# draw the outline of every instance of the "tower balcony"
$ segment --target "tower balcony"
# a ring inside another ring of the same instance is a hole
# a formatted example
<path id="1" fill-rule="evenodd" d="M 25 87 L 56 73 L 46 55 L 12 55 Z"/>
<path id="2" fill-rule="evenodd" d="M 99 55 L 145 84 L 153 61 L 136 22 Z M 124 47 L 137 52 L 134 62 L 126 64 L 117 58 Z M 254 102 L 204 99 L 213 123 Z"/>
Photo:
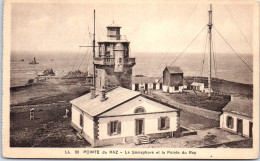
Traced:
<path id="1" fill-rule="evenodd" d="M 128 66 L 133 66 L 137 63 L 135 63 L 135 58 L 126 58 L 125 61 L 125 65 Z"/>
<path id="2" fill-rule="evenodd" d="M 115 58 L 107 58 L 99 57 L 95 57 L 94 60 L 94 64 L 99 65 L 114 65 L 115 63 Z M 124 65 L 127 66 L 133 66 L 137 63 L 135 63 L 135 58 L 125 58 L 124 61 Z"/>
<path id="3" fill-rule="evenodd" d="M 114 65 L 115 59 L 113 58 L 109 58 L 95 57 L 94 60 L 94 64 L 99 65 Z"/>

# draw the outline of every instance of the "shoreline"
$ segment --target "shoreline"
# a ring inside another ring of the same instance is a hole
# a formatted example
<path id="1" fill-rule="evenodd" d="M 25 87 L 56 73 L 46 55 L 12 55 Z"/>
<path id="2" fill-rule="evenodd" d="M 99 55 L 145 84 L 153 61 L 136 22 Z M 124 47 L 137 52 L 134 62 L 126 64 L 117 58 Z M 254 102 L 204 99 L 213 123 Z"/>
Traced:
<path id="1" fill-rule="evenodd" d="M 83 81 L 78 79 L 49 79 L 48 81 L 35 83 L 13 89 L 10 88 L 11 94 L 11 106 L 32 105 L 43 104 L 56 103 L 60 101 L 64 101 L 68 102 L 73 99 L 81 96 L 89 92 L 89 86 L 78 85 Z M 213 86 L 212 87 L 213 91 L 216 92 L 234 96 L 245 97 L 252 99 L 253 97 L 253 85 L 234 82 L 216 78 L 213 78 L 212 81 Z M 207 77 L 191 76 L 185 76 L 184 81 L 191 83 L 195 80 L 204 83 L 207 87 Z M 23 99 L 19 98 L 23 94 Z"/>

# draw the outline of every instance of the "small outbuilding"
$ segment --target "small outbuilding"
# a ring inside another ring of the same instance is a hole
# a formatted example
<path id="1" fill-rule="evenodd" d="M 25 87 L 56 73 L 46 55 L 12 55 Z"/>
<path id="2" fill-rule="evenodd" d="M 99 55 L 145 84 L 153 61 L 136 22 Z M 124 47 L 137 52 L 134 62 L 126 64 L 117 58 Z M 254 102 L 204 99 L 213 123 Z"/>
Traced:
<path id="1" fill-rule="evenodd" d="M 243 98 L 237 97 L 232 97 L 231 95 L 231 100 L 223 109 L 223 113 L 220 117 L 220 128 L 227 131 L 241 135 L 247 137 L 252 137 L 253 133 L 253 104 L 252 99 Z"/>
<path id="2" fill-rule="evenodd" d="M 196 91 L 200 91 L 203 92 L 204 90 L 204 83 L 194 82 L 191 84 L 191 88 Z"/>
<path id="3" fill-rule="evenodd" d="M 172 106 L 141 94 L 138 92 L 121 87 L 117 87 L 106 91 L 102 90 L 98 95 L 93 88 L 91 93 L 84 95 L 71 101 L 72 106 L 71 110 L 72 110 L 71 126 L 78 131 L 78 134 L 87 140 L 93 147 L 123 143 L 135 142 L 136 139 L 147 143 L 151 138 L 172 137 L 179 136 L 180 132 L 180 110 Z"/>
<path id="4" fill-rule="evenodd" d="M 161 77 L 161 79 L 158 77 L 132 77 L 132 90 L 137 91 L 139 91 L 143 86 L 143 89 L 147 91 L 147 90 L 151 89 L 152 90 L 158 90 L 162 89 L 162 85 L 163 81 Z"/>
<path id="5" fill-rule="evenodd" d="M 172 93 L 182 92 L 183 88 L 184 90 L 183 83 L 183 72 L 180 67 L 176 66 L 168 66 L 164 69 L 163 74 L 163 92 Z"/>

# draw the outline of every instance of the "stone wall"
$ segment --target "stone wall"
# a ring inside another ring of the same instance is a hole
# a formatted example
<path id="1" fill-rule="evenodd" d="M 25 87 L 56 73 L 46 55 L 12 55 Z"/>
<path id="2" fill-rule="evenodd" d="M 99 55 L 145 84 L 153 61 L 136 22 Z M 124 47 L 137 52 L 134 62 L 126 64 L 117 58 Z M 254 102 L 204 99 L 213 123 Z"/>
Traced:
<path id="1" fill-rule="evenodd" d="M 219 121 L 220 119 L 221 112 L 214 111 L 201 108 L 197 107 L 198 106 L 193 106 L 177 103 L 178 102 L 174 103 L 172 102 L 162 98 L 161 100 L 160 98 L 160 101 L 165 102 L 174 106 L 184 111 L 185 111 L 196 114 L 200 116 L 201 116 L 211 119 Z"/>
<path id="2" fill-rule="evenodd" d="M 182 105 L 180 105 L 176 108 L 183 109 L 181 110 L 185 111 L 199 115 L 207 118 L 219 121 L 220 119 L 221 112 L 214 111 L 201 108 L 200 108 L 196 106 Z"/>
<path id="3" fill-rule="evenodd" d="M 126 67 L 125 65 L 123 72 L 114 72 L 114 66 L 96 66 L 96 68 L 100 70 L 101 69 L 105 70 L 105 75 L 100 79 L 105 79 L 106 80 L 101 80 L 102 84 L 105 82 L 105 87 L 121 86 L 126 88 L 131 89 L 132 71 L 132 67 Z M 97 77 L 96 82 L 97 88 L 101 88 L 98 86 L 99 84 L 98 82 L 100 81 L 97 74 Z"/>

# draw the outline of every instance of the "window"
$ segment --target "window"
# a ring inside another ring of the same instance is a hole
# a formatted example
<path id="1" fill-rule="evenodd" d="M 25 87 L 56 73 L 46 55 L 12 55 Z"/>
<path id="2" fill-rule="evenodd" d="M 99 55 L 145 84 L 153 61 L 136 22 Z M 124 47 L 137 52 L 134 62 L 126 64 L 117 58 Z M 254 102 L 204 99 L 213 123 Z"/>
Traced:
<path id="1" fill-rule="evenodd" d="M 179 90 L 179 86 L 177 86 L 176 85 L 175 90 Z"/>
<path id="2" fill-rule="evenodd" d="M 122 58 L 119 58 L 119 63 L 122 63 Z"/>
<path id="3" fill-rule="evenodd" d="M 80 114 L 80 126 L 83 127 L 84 125 L 83 114 Z"/>
<path id="4" fill-rule="evenodd" d="M 146 112 L 144 108 L 145 107 L 140 106 L 136 108 L 134 112 L 135 113 L 145 113 Z"/>
<path id="5" fill-rule="evenodd" d="M 160 130 L 164 130 L 169 129 L 170 125 L 170 118 L 166 116 L 167 117 L 160 117 L 158 120 L 158 129 Z"/>
<path id="6" fill-rule="evenodd" d="M 117 121 L 113 121 L 115 122 L 111 122 L 111 132 L 112 134 L 117 132 Z"/>
<path id="7" fill-rule="evenodd" d="M 232 129 L 233 127 L 233 118 L 230 116 L 228 116 L 227 119 L 227 127 Z"/>
<path id="8" fill-rule="evenodd" d="M 108 128 L 107 126 L 108 134 L 109 135 L 111 136 L 112 135 L 120 134 L 121 132 L 121 122 L 117 121 L 112 121 L 108 123 Z"/>

